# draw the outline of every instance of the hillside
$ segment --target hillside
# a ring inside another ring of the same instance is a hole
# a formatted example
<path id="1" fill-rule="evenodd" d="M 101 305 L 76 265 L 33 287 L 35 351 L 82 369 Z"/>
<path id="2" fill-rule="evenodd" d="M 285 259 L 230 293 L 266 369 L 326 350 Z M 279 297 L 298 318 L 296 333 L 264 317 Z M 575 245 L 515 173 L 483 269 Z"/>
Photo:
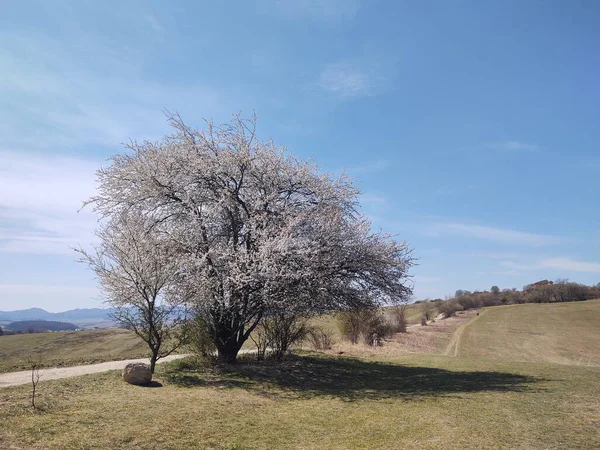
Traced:
<path id="1" fill-rule="evenodd" d="M 39 354 L 45 366 L 64 366 L 148 356 L 148 348 L 134 333 L 121 329 L 113 329 L 111 330 L 87 331 L 13 335 L 0 337 L 0 372 L 5 372 L 19 370 L 27 368 L 26 362 L 27 356 Z"/>
<path id="2" fill-rule="evenodd" d="M 44 320 L 23 320 L 9 323 L 4 329 L 16 332 L 22 332 L 37 333 L 51 331 L 73 331 L 78 329 L 78 327 L 72 323 Z"/>
<path id="3" fill-rule="evenodd" d="M 600 366 L 600 299 L 581 302 L 544 304 L 530 304 L 490 307 L 458 331 L 459 337 L 457 356 L 505 361 L 541 362 L 577 365 Z"/>

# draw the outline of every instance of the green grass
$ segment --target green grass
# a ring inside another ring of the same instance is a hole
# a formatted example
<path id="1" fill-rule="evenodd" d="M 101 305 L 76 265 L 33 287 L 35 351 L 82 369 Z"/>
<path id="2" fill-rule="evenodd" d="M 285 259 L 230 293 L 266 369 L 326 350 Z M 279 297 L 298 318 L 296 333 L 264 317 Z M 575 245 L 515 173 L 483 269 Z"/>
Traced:
<path id="1" fill-rule="evenodd" d="M 130 331 L 119 329 L 105 330 L 27 334 L 12 335 L 0 337 L 0 372 L 5 372 L 28 369 L 26 361 L 28 356 L 41 355 L 43 364 L 48 367 L 75 365 L 123 359 L 144 357 L 148 356 L 149 351 L 146 345 Z"/>
<path id="2" fill-rule="evenodd" d="M 328 357 L 312 354 L 293 357 L 283 364 L 246 362 L 230 368 L 196 368 L 186 360 L 159 367 L 154 388 L 143 388 L 124 384 L 116 372 L 40 384 L 38 404 L 42 405 L 41 411 L 32 411 L 27 405 L 29 392 L 27 386 L 0 390 L 0 447 L 33 448 L 252 448 L 522 448 L 591 448 L 600 443 L 599 395 L 596 388 L 600 369 L 591 367 L 481 361 L 441 356 L 414 356 L 384 360 Z"/>
<path id="3" fill-rule="evenodd" d="M 458 348 L 458 356 L 511 361 L 546 362 L 574 365 L 600 365 L 600 299 L 583 302 L 547 304 L 531 304 L 491 307 L 464 328 Z"/>
<path id="4" fill-rule="evenodd" d="M 125 384 L 116 372 L 39 383 L 38 410 L 29 408 L 29 386 L 0 389 L 0 448 L 212 448 L 217 449 L 292 448 L 315 449 L 393 448 L 468 449 L 577 449 L 600 448 L 600 366 L 592 364 L 600 351 L 598 335 L 600 301 L 563 304 L 522 305 L 489 308 L 484 312 L 408 330 L 413 339 L 428 339 L 428 333 L 436 336 L 429 353 L 403 353 L 397 340 L 358 358 L 345 355 L 299 352 L 280 364 L 270 361 L 255 363 L 250 355 L 235 366 L 207 366 L 188 358 L 159 366 L 152 387 L 138 387 Z M 447 354 L 438 354 L 444 346 Z"/>

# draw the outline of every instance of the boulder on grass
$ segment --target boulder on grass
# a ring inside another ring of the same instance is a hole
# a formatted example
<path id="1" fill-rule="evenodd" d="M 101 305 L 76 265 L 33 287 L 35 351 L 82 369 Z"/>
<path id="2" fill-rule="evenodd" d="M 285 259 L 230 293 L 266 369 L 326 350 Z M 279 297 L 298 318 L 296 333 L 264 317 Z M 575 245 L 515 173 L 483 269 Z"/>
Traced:
<path id="1" fill-rule="evenodd" d="M 128 363 L 122 371 L 122 376 L 123 380 L 130 384 L 137 385 L 146 385 L 150 383 L 152 379 L 152 375 L 151 370 L 149 365 L 144 363 Z"/>

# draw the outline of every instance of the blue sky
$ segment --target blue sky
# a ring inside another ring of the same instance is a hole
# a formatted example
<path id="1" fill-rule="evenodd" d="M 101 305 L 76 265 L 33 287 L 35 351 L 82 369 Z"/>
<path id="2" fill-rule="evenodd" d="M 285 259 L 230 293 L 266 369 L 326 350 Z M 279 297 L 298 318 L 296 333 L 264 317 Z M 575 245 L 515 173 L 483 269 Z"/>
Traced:
<path id="1" fill-rule="evenodd" d="M 258 113 L 260 137 L 271 138 L 300 157 L 314 159 L 324 171 L 346 171 L 360 182 L 363 212 L 371 217 L 375 228 L 394 233 L 413 247 L 419 264 L 413 271 L 416 298 L 442 297 L 459 289 L 517 288 L 540 279 L 567 278 L 592 285 L 600 281 L 600 5 L 593 1 L 413 2 L 341 0 L 260 0 L 239 2 L 11 2 L 3 7 L 0 23 L 0 311 L 37 306 L 53 311 L 101 305 L 102 299 L 89 270 L 77 263 L 70 246 L 92 243 L 95 219 L 89 211 L 76 212 L 82 201 L 94 193 L 94 171 L 128 139 L 156 139 L 169 131 L 162 110 L 178 111 L 189 124 L 201 126 L 205 117 L 222 124 L 238 111 Z"/>

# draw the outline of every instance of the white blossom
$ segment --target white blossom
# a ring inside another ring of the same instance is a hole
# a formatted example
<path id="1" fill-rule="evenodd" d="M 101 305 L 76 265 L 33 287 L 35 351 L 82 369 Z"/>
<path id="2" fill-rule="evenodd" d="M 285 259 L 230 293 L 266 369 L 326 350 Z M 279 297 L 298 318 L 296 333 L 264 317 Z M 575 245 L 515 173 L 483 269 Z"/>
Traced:
<path id="1" fill-rule="evenodd" d="M 255 137 L 255 119 L 244 120 L 236 116 L 231 124 L 219 127 L 208 123 L 205 131 L 197 131 L 186 126 L 178 116 L 172 116 L 171 122 L 177 132 L 159 142 L 130 142 L 128 153 L 115 156 L 110 165 L 98 171 L 99 193 L 89 201 L 101 216 L 109 218 L 120 215 L 137 216 L 168 249 L 165 258 L 171 258 L 177 268 L 177 279 L 168 284 L 171 294 L 209 311 L 215 325 L 217 347 L 220 355 L 232 360 L 268 308 L 288 308 L 310 313 L 350 307 L 399 302 L 410 295 L 409 270 L 413 263 L 409 247 L 388 235 L 371 232 L 371 223 L 357 212 L 358 189 L 347 176 L 334 177 L 320 173 L 315 165 L 295 158 L 269 141 L 261 142 Z"/>

